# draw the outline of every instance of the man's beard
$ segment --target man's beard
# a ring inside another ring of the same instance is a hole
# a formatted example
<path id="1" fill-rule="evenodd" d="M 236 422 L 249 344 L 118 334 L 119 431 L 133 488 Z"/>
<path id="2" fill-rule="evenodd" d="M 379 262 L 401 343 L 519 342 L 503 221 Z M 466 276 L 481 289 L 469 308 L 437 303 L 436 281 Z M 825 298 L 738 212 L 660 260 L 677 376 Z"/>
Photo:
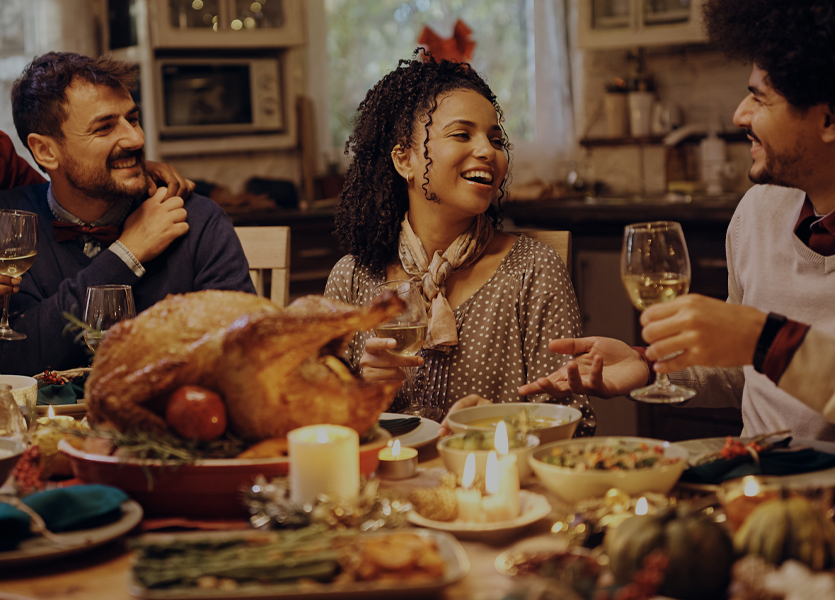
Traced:
<path id="1" fill-rule="evenodd" d="M 769 184 L 778 186 L 794 188 L 800 186 L 804 177 L 811 173 L 811 168 L 807 163 L 805 149 L 800 141 L 794 148 L 780 152 L 775 151 L 774 149 L 763 146 L 764 160 L 764 166 L 758 173 L 754 173 L 753 168 L 749 171 L 749 179 L 756 184 Z M 759 140 L 749 132 L 752 136 Z"/>
<path id="2" fill-rule="evenodd" d="M 104 167 L 100 169 L 82 166 L 69 156 L 65 166 L 65 175 L 69 183 L 88 197 L 111 202 L 126 200 L 132 201 L 143 196 L 147 190 L 147 179 L 145 168 L 144 148 L 132 151 L 116 151 L 108 158 Z M 111 173 L 112 163 L 133 157 L 136 158 L 140 171 L 133 179 L 126 183 L 116 182 Z"/>

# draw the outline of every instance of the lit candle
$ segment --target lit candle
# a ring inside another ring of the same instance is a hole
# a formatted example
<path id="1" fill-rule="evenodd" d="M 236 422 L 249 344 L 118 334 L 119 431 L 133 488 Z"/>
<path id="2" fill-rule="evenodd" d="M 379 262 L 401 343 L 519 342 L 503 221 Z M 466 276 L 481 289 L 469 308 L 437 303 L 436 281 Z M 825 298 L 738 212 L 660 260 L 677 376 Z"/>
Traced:
<path id="1" fill-rule="evenodd" d="M 401 447 L 400 439 L 395 441 L 388 446 L 380 450 L 378 457 L 380 461 L 377 471 L 378 476 L 388 479 L 404 479 L 415 476 L 417 470 L 417 457 L 418 453 L 416 449 L 407 447 Z"/>
<path id="2" fill-rule="evenodd" d="M 301 504 L 312 504 L 320 493 L 333 494 L 344 500 L 355 501 L 359 493 L 359 436 L 355 430 L 337 425 L 313 425 L 292 430 L 287 434 L 290 468 L 290 489 L 292 501 Z"/>
<path id="3" fill-rule="evenodd" d="M 59 424 L 63 421 L 65 423 L 75 420 L 72 416 L 64 415 L 60 415 L 56 416 L 52 405 L 49 405 L 47 413 L 47 417 L 42 417 L 37 419 L 37 422 L 42 425 Z"/>
<path id="4" fill-rule="evenodd" d="M 482 500 L 480 490 L 472 488 L 476 473 L 475 456 L 473 453 L 469 453 L 466 460 L 462 480 L 462 489 L 456 489 L 456 495 L 458 510 L 458 519 L 467 522 L 481 522 L 485 519 L 482 509 Z"/>
<path id="5" fill-rule="evenodd" d="M 483 499 L 482 504 L 486 522 L 496 522 L 507 521 L 515 517 L 512 514 L 505 495 L 501 493 L 498 462 L 496 452 L 492 451 L 488 454 L 485 475 L 485 488 L 488 496 Z"/>
<path id="6" fill-rule="evenodd" d="M 509 441 L 505 422 L 501 420 L 497 426 L 494 438 L 494 445 L 498 454 L 499 493 L 505 497 L 505 501 L 512 518 L 518 517 L 520 513 L 520 503 L 519 499 L 520 483 L 518 472 L 516 455 L 509 453 Z"/>
<path id="7" fill-rule="evenodd" d="M 636 501 L 635 511 L 635 515 L 646 515 L 648 512 L 648 502 L 646 497 L 641 497 Z"/>

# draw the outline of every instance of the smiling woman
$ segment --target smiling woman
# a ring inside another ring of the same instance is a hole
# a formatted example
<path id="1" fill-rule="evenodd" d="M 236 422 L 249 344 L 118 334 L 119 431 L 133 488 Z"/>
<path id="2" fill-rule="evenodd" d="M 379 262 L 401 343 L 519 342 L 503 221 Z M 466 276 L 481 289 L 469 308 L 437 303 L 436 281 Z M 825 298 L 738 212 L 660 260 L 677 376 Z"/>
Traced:
<path id="1" fill-rule="evenodd" d="M 472 393 L 496 402 L 518 400 L 518 387 L 546 373 L 563 360 L 546 348 L 550 338 L 579 336 L 580 330 L 576 299 L 561 258 L 550 248 L 524 236 L 517 237 L 501 232 L 497 207 L 504 195 L 509 161 L 509 147 L 503 126 L 504 117 L 492 91 L 470 65 L 416 55 L 415 60 L 404 61 L 371 89 L 359 107 L 359 116 L 345 149 L 354 152 L 337 212 L 337 236 L 350 255 L 339 261 L 329 279 L 325 295 L 358 305 L 368 304 L 378 283 L 411 278 L 420 282 L 429 317 L 426 343 L 417 358 L 392 355 L 393 340 L 357 333 L 345 356 L 369 380 L 404 380 L 403 367 L 417 367 L 416 392 L 424 406 L 446 412 L 456 399 Z M 562 401 L 582 409 L 585 418 L 577 432 L 588 435 L 594 432 L 594 418 L 586 397 L 576 396 Z M 404 408 L 404 398 L 398 396 L 393 411 Z"/>

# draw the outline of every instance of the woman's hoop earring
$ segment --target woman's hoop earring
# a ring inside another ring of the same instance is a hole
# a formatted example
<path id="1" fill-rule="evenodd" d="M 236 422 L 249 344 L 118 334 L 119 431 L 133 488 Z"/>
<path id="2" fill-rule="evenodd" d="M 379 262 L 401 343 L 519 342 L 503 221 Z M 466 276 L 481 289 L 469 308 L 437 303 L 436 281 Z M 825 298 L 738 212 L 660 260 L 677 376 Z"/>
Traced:
<path id="1" fill-rule="evenodd" d="M 407 184 L 411 182 L 413 178 L 413 174 L 409 173 L 406 177 Z"/>

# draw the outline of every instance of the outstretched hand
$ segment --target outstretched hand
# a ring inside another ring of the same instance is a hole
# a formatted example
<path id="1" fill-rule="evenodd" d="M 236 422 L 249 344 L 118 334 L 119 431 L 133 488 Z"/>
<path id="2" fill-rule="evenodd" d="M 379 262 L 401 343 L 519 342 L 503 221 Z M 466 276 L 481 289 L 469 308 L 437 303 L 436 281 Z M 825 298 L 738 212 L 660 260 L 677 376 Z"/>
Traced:
<path id="1" fill-rule="evenodd" d="M 624 342 L 610 338 L 600 337 L 588 337 L 584 338 L 552 340 L 549 344 L 549 349 L 557 354 L 573 355 L 572 359 L 557 371 L 547 376 L 520 387 L 518 391 L 522 395 L 545 393 L 553 397 L 566 397 L 572 394 L 588 394 L 604 398 L 609 398 L 627 394 L 634 389 L 646 385 L 649 377 L 649 372 L 646 363 L 639 353 Z"/>

